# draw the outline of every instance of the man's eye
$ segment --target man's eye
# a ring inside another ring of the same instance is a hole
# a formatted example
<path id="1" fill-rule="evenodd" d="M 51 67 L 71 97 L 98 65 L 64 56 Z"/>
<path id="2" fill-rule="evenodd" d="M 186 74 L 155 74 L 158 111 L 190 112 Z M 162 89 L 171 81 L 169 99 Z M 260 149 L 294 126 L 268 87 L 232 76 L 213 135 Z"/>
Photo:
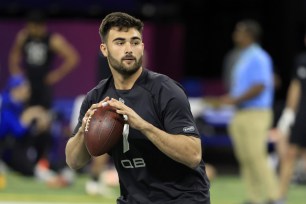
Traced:
<path id="1" fill-rule="evenodd" d="M 134 45 L 135 45 L 135 46 L 140 44 L 140 42 L 139 41 L 135 41 L 131 43 Z"/>

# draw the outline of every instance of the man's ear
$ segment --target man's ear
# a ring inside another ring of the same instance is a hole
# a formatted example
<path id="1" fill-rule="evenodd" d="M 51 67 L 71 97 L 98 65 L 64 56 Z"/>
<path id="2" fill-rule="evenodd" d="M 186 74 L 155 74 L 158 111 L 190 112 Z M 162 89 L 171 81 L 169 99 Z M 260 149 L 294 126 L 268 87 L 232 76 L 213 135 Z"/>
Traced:
<path id="1" fill-rule="evenodd" d="M 107 44 L 101 43 L 100 45 L 100 49 L 104 57 L 107 57 L 108 55 L 108 51 L 106 45 Z"/>

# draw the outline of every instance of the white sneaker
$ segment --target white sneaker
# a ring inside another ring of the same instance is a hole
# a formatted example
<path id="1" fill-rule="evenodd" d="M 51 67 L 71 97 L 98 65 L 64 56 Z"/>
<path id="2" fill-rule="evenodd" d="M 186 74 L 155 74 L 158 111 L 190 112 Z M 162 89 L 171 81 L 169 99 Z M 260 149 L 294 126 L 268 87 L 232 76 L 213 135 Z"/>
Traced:
<path id="1" fill-rule="evenodd" d="M 75 178 L 75 171 L 67 167 L 66 167 L 60 171 L 60 174 L 69 184 L 70 185 L 74 182 Z"/>
<path id="2" fill-rule="evenodd" d="M 99 193 L 99 182 L 90 180 L 86 182 L 85 186 L 85 190 L 87 194 L 92 195 L 98 195 Z"/>
<path id="3" fill-rule="evenodd" d="M 107 197 L 112 197 L 114 193 L 111 188 L 102 183 L 98 181 L 88 180 L 85 185 L 85 190 L 87 194 L 95 196 L 97 195 L 101 195 Z"/>
<path id="4" fill-rule="evenodd" d="M 49 169 L 45 168 L 41 168 L 41 167 L 37 165 L 35 168 L 34 173 L 35 177 L 40 181 L 46 182 L 51 180 L 56 177 L 56 173 L 53 171 Z"/>

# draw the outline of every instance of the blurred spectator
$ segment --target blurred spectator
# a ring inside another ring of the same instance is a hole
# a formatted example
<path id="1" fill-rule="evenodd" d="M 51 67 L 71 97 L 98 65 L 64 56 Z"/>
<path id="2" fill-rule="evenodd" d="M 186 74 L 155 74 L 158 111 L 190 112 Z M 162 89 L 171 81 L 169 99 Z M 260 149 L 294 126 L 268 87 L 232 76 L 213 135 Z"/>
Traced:
<path id="1" fill-rule="evenodd" d="M 306 148 L 306 130 L 305 126 L 306 114 L 306 108 L 302 105 L 306 104 L 306 52 L 303 52 L 296 56 L 294 63 L 293 75 L 291 81 L 288 91 L 286 100 L 286 104 L 281 116 L 277 124 L 277 128 L 281 136 L 280 144 L 279 149 L 281 155 L 280 182 L 280 193 L 283 198 L 286 199 L 288 193 L 288 189 L 296 166 L 296 161 L 303 152 L 305 160 Z M 306 168 L 304 163 L 303 169 L 306 174 Z M 304 39 L 304 43 L 306 46 L 306 33 Z"/>
<path id="2" fill-rule="evenodd" d="M 32 92 L 30 100 L 30 105 L 40 105 L 48 109 L 52 104 L 52 93 L 51 86 L 63 79 L 67 74 L 71 72 L 78 62 L 79 57 L 77 52 L 69 42 L 61 35 L 57 33 L 49 32 L 46 24 L 45 17 L 42 12 L 37 11 L 33 12 L 30 12 L 27 17 L 27 22 L 24 28 L 18 32 L 17 36 L 10 52 L 9 57 L 9 69 L 11 74 L 18 74 L 23 73 L 26 75 L 30 82 Z M 63 59 L 62 63 L 56 69 L 51 69 L 55 54 Z"/>
<path id="3" fill-rule="evenodd" d="M 30 97 L 31 91 L 28 80 L 27 80 L 21 75 L 13 75 L 9 80 L 4 90 L 0 96 L 0 159 L 4 161 L 9 167 L 25 176 L 33 176 L 47 183 L 51 187 L 64 187 L 71 183 L 73 178 L 68 170 L 63 168 L 59 174 L 49 168 L 49 164 L 45 157 L 51 140 L 48 134 L 44 133 L 48 131 L 51 124 L 51 115 L 42 107 L 37 105 L 35 106 L 26 106 L 26 103 Z"/>
<path id="4" fill-rule="evenodd" d="M 41 106 L 34 106 L 25 108 L 25 104 L 29 98 L 30 94 L 30 89 L 28 81 L 20 75 L 14 75 L 9 80 L 4 90 L 0 96 L 0 156 L 4 162 L 8 164 L 8 166 L 26 176 L 33 176 L 35 175 L 44 180 L 50 179 L 52 174 L 46 171 L 41 171 L 40 166 L 37 165 L 42 157 L 48 142 L 48 138 L 45 138 L 43 132 L 48 129 L 51 120 L 49 115 Z"/>
<path id="5" fill-rule="evenodd" d="M 79 55 L 75 49 L 63 36 L 58 33 L 52 32 L 49 31 L 46 23 L 46 19 L 44 13 L 37 10 L 38 11 L 31 11 L 27 14 L 26 25 L 18 33 L 9 55 L 9 70 L 12 75 L 18 74 L 22 74 L 28 78 L 31 89 L 31 94 L 28 105 L 32 106 L 34 105 L 38 105 L 50 114 L 54 115 L 52 111 L 53 100 L 52 91 L 52 86 L 61 80 L 75 68 L 79 60 Z M 44 138 L 51 138 L 49 142 L 49 148 L 45 148 L 44 157 L 48 159 L 48 154 L 52 145 L 52 138 L 51 129 L 50 127 L 43 133 L 45 134 Z M 62 59 L 62 60 L 58 67 L 53 68 L 53 64 L 55 60 L 55 55 Z M 57 167 L 61 169 L 65 167 Z"/>
<path id="6" fill-rule="evenodd" d="M 221 103 L 233 105 L 236 107 L 236 112 L 229 125 L 229 131 L 232 138 L 235 155 L 238 161 L 242 178 L 246 185 L 247 197 L 247 203 L 254 204 L 261 203 L 267 200 L 271 204 L 279 202 L 278 189 L 276 176 L 268 162 L 267 151 L 267 141 L 268 131 L 272 124 L 273 81 L 273 68 L 271 58 L 267 52 L 261 48 L 258 42 L 262 31 L 260 26 L 256 21 L 250 20 L 244 20 L 237 23 L 233 35 L 233 40 L 236 47 L 240 49 L 239 56 L 233 66 L 230 80 L 231 84 L 229 94 L 221 97 Z"/>

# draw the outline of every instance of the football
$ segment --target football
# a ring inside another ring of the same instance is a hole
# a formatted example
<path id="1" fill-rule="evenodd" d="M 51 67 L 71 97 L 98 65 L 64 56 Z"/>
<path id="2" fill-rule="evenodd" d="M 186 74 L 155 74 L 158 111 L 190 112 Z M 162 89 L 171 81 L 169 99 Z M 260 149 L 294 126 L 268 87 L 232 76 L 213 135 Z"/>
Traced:
<path id="1" fill-rule="evenodd" d="M 122 115 L 118 114 L 114 108 L 106 104 L 106 105 L 98 108 L 88 119 L 86 123 L 85 130 L 84 138 L 86 147 L 91 156 L 98 156 L 102 155 L 107 152 L 122 138 L 122 134 L 125 121 Z"/>

